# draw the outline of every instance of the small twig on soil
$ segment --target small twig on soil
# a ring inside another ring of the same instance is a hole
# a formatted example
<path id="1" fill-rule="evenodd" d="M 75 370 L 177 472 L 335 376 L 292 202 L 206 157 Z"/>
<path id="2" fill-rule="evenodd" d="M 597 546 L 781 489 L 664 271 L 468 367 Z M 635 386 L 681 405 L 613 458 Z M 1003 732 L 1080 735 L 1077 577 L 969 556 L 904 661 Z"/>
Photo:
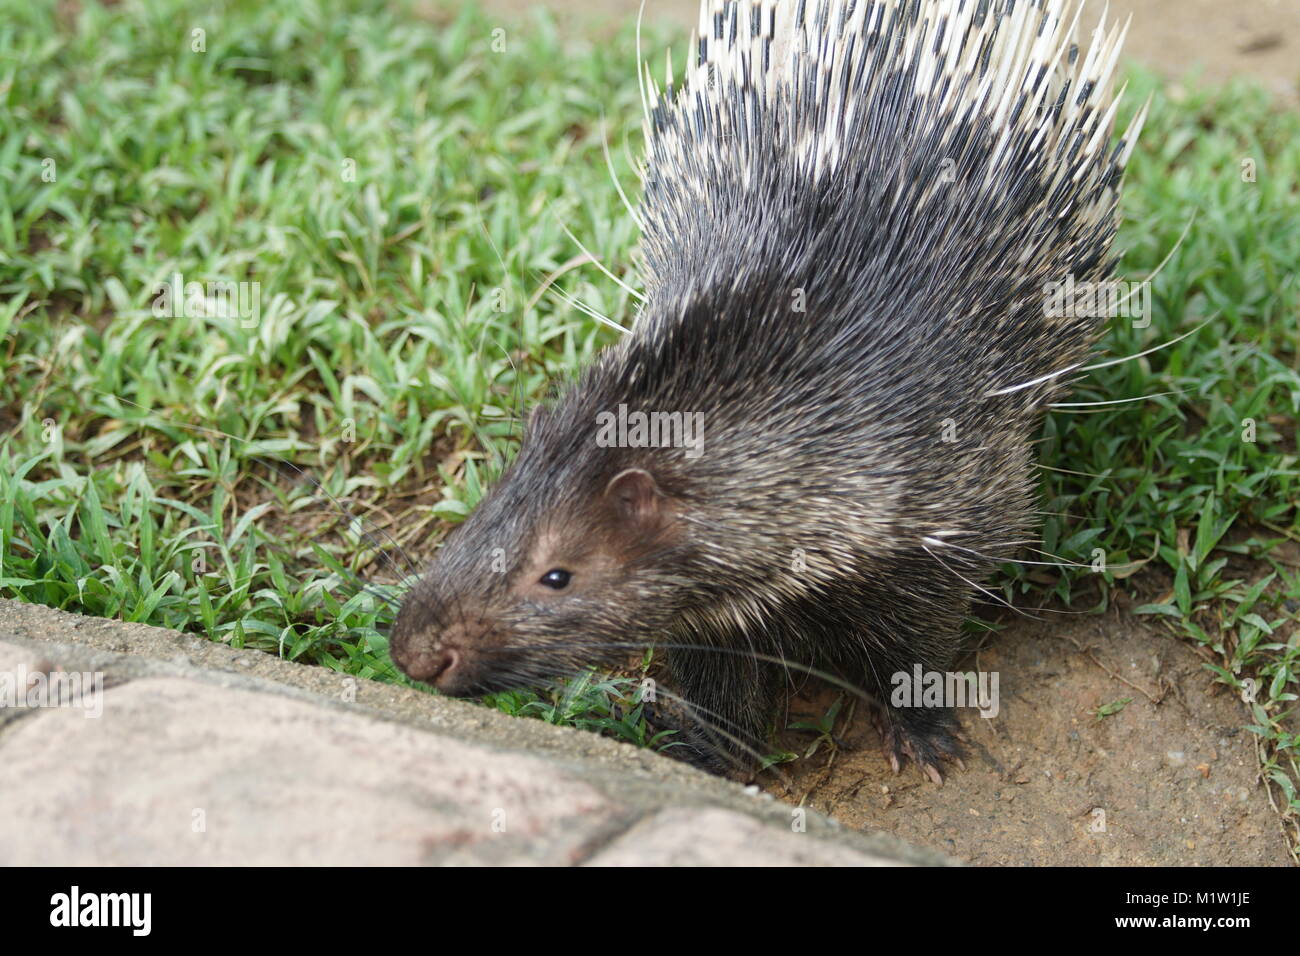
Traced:
<path id="1" fill-rule="evenodd" d="M 1154 696 L 1146 689 L 1130 681 L 1107 666 L 1095 656 L 1092 648 L 1086 648 L 1072 637 L 1066 636 L 1068 640 L 1093 663 L 1111 677 L 1121 682 L 1142 694 L 1155 705 L 1159 705 L 1168 692 L 1168 685 L 1164 686 L 1158 696 Z"/>
<path id="2" fill-rule="evenodd" d="M 829 780 L 835 759 L 844 743 L 834 734 L 834 723 L 832 723 L 828 736 L 830 743 L 830 755 L 818 778 L 805 792 L 799 803 L 800 806 L 804 805 L 812 794 L 821 787 Z M 851 724 L 856 707 L 856 700 L 852 700 L 847 712 L 842 716 L 842 726 L 847 729 Z"/>
<path id="3" fill-rule="evenodd" d="M 1262 784 L 1271 807 L 1277 815 L 1279 824 L 1289 853 L 1296 864 L 1300 866 L 1300 827 L 1292 838 L 1293 834 L 1288 832 L 1285 814 L 1278 806 L 1274 799 L 1271 781 L 1264 771 L 1267 761 L 1263 749 L 1263 742 L 1259 736 L 1255 736 L 1254 740 L 1258 765 L 1257 772 L 1258 777 Z"/>

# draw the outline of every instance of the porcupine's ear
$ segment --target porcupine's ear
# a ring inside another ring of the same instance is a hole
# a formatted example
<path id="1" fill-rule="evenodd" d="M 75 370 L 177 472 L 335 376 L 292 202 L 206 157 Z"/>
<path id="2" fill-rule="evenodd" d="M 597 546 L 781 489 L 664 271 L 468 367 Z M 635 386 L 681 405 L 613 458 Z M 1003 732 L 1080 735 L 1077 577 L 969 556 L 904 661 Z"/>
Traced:
<path id="1" fill-rule="evenodd" d="M 670 502 L 650 472 L 639 468 L 629 468 L 621 472 L 609 481 L 605 490 L 605 498 L 624 522 L 646 532 L 664 530 L 673 518 Z"/>
<path id="2" fill-rule="evenodd" d="M 544 402 L 538 402 L 527 414 L 522 431 L 522 439 L 526 441 L 535 436 L 549 418 L 549 409 Z"/>
<path id="3" fill-rule="evenodd" d="M 521 446 L 529 445 L 539 440 L 539 436 L 551 418 L 551 408 L 543 401 L 533 406 L 528 412 L 524 421 L 520 436 Z"/>

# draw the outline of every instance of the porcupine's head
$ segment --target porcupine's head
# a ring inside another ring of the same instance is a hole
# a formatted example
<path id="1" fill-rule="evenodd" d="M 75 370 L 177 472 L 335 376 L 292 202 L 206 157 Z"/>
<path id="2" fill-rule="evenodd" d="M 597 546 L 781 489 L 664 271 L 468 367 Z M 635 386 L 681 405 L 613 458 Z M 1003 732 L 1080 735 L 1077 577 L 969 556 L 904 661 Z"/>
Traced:
<path id="1" fill-rule="evenodd" d="M 531 416 L 519 456 L 470 517 L 447 538 L 433 565 L 406 596 L 391 631 L 391 656 L 401 671 L 450 695 L 461 696 L 536 685 L 595 664 L 625 660 L 638 642 L 647 643 L 664 630 L 672 616 L 687 547 L 680 497 L 674 492 L 661 455 L 654 460 L 654 475 L 635 449 L 602 446 L 597 440 L 602 405 L 581 382 L 552 408 L 540 408 Z"/>

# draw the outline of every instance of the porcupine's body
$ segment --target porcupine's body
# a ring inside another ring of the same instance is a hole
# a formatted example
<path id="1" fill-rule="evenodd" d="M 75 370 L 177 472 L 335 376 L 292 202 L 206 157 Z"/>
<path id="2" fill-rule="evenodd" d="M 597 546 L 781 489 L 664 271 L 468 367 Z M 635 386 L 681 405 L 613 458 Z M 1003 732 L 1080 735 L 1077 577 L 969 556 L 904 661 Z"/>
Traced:
<path id="1" fill-rule="evenodd" d="M 409 597 L 394 629 L 394 657 L 409 673 L 460 694 L 536 679 L 609 657 L 608 649 L 656 640 L 666 648 L 674 687 L 710 728 L 692 735 L 699 755 L 761 738 L 789 675 L 773 659 L 832 670 L 887 702 L 893 673 L 947 669 L 977 582 L 1033 534 L 1035 509 L 1032 439 L 1046 407 L 1099 334 L 1100 320 L 1046 315 L 1043 292 L 1048 283 L 1105 279 L 1125 148 L 1111 148 L 1111 76 L 1121 37 L 1115 30 L 1081 53 L 1070 42 L 1074 3 L 808 0 L 705 2 L 698 53 L 682 94 L 657 96 L 650 115 L 642 204 L 645 303 L 632 331 L 531 424 L 518 460 Z M 704 427 L 701 455 L 678 448 L 599 447 L 597 417 L 620 407 L 649 412 L 698 413 Z M 937 780 L 939 759 L 955 753 L 947 711 L 881 707 L 890 760 L 910 755 Z"/>

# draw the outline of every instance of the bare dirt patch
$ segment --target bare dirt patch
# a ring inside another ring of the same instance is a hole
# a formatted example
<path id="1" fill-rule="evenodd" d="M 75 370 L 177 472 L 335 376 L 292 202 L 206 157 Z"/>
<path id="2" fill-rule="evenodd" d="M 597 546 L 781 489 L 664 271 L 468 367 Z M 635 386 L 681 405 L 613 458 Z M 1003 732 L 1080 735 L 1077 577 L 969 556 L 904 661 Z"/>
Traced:
<path id="1" fill-rule="evenodd" d="M 961 719 L 969 750 L 965 772 L 951 767 L 941 788 L 929 782 L 913 766 L 894 776 L 880 752 L 878 735 L 862 709 L 838 733 L 844 747 L 787 765 L 789 792 L 769 773 L 765 787 L 780 798 L 814 807 L 855 828 L 884 831 L 978 865 L 1289 865 L 1293 859 L 1258 774 L 1254 737 L 1242 727 L 1250 720 L 1243 704 L 1224 687 L 1213 683 L 1195 649 L 1130 616 L 1114 613 L 1102 617 L 1047 615 L 1049 621 L 1017 623 L 991 638 L 976 657 L 971 655 L 957 668 L 999 672 L 1000 710 L 991 720 L 965 709 Z M 830 691 L 792 703 L 792 717 L 824 714 L 836 695 Z M 812 735 L 798 732 L 786 736 L 790 751 L 807 749 Z M 1132 697 L 1119 712 L 1098 719 L 1099 708 Z"/>
<path id="2" fill-rule="evenodd" d="M 1251 77 L 1263 83 L 1286 105 L 1300 105 L 1300 3 L 1295 0 L 1109 0 L 1110 18 L 1134 16 L 1124 54 L 1174 80 L 1193 74 L 1210 83 L 1221 83 L 1237 77 Z M 566 23 L 581 18 L 585 33 L 609 31 L 636 18 L 642 0 L 482 0 L 486 8 L 506 18 L 519 20 L 527 10 L 540 5 L 558 13 Z M 699 0 L 646 0 L 646 20 L 690 26 L 696 22 Z M 1081 31 L 1092 30 L 1105 5 L 1104 0 L 1090 0 L 1081 20 Z M 651 62 L 660 62 L 663 54 L 656 50 Z"/>

